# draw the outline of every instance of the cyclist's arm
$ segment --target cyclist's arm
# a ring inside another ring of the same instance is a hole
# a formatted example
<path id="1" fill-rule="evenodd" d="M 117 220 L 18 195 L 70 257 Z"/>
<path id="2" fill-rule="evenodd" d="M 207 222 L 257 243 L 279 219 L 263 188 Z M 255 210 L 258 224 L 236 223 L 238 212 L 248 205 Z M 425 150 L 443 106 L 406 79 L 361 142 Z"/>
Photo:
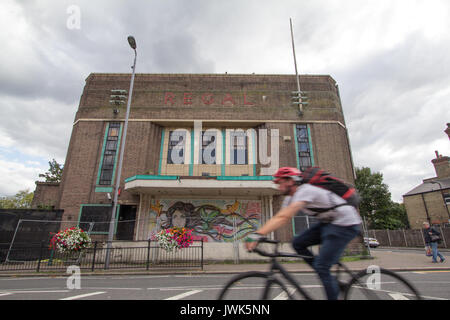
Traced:
<path id="1" fill-rule="evenodd" d="M 274 215 L 270 220 L 266 222 L 266 224 L 256 231 L 256 232 L 262 235 L 270 234 L 269 233 L 276 230 L 285 224 L 291 221 L 292 217 L 294 217 L 298 212 L 306 207 L 306 201 L 299 201 L 298 202 L 294 202 L 283 208 Z"/>

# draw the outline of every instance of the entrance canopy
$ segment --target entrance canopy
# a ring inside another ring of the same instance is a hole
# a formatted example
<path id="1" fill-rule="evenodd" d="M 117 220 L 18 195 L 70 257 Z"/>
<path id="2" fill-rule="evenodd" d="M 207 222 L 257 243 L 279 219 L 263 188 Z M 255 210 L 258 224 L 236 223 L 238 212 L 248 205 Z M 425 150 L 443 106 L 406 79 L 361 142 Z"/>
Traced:
<path id="1" fill-rule="evenodd" d="M 125 190 L 137 194 L 143 193 L 161 196 L 162 195 L 179 195 L 188 196 L 192 195 L 209 196 L 262 196 L 277 195 L 279 192 L 276 186 L 272 181 L 272 176 L 222 176 L 214 177 L 172 176 L 138 175 L 125 179 Z"/>

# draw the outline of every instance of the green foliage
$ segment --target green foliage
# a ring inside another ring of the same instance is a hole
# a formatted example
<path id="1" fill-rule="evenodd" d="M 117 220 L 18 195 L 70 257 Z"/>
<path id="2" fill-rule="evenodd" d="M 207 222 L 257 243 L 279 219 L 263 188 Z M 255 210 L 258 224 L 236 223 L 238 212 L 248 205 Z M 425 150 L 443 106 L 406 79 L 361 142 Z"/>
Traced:
<path id="1" fill-rule="evenodd" d="M 34 195 L 34 193 L 29 191 L 27 188 L 26 190 L 22 190 L 17 193 L 16 195 L 8 197 L 4 197 L 0 199 L 0 208 L 3 209 L 26 209 L 31 208 L 31 203 L 33 199 Z"/>
<path id="2" fill-rule="evenodd" d="M 55 159 L 52 159 L 52 161 L 49 161 L 49 170 L 44 174 L 39 174 L 39 177 L 41 177 L 45 178 L 45 182 L 60 182 L 61 180 L 63 170 L 63 166 L 60 165 L 62 164 L 57 163 Z"/>
<path id="3" fill-rule="evenodd" d="M 356 168 L 356 180 L 355 182 L 356 188 L 360 194 L 361 198 L 360 210 L 361 216 L 365 218 L 369 228 L 374 229 L 396 229 L 409 228 L 408 218 L 407 220 L 406 210 L 403 204 L 396 203 L 391 200 L 391 194 L 388 189 L 387 185 L 383 183 L 383 175 L 380 173 L 372 173 L 370 168 L 362 167 L 364 168 Z"/>

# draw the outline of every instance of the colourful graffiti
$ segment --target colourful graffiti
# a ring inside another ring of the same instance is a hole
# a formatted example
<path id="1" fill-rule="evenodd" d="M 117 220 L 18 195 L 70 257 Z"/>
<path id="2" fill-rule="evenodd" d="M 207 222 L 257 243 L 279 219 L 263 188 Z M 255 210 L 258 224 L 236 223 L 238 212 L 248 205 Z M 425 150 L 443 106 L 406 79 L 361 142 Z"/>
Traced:
<path id="1" fill-rule="evenodd" d="M 231 242 L 241 240 L 249 233 L 259 228 L 261 221 L 261 205 L 260 201 L 250 200 L 230 201 L 222 200 L 213 200 L 209 201 L 203 200 L 175 201 L 177 200 L 157 200 L 150 208 L 150 212 L 149 231 L 151 236 L 162 229 L 173 227 L 184 227 L 193 229 L 193 234 L 194 240 L 212 241 L 221 242 Z"/>

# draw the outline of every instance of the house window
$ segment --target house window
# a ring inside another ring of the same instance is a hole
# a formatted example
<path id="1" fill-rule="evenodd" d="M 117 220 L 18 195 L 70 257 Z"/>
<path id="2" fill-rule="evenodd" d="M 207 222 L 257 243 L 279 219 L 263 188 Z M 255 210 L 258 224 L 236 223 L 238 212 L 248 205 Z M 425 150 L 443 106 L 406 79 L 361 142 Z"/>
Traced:
<path id="1" fill-rule="evenodd" d="M 303 171 L 307 168 L 312 166 L 311 153 L 308 130 L 307 125 L 297 124 L 296 127 L 296 134 L 298 150 L 298 155 L 300 170 Z"/>
<path id="2" fill-rule="evenodd" d="M 186 144 L 186 131 L 177 130 L 175 131 L 170 131 L 169 134 L 168 151 L 167 160 L 167 164 L 184 164 L 185 162 L 184 160 Z"/>
<path id="3" fill-rule="evenodd" d="M 119 135 L 120 127 L 120 123 L 115 122 L 109 124 L 109 126 L 106 141 L 104 148 L 103 157 L 99 182 L 100 185 L 111 185 L 112 183 L 114 167 L 118 146 Z"/>
<path id="4" fill-rule="evenodd" d="M 217 132 L 212 130 L 207 130 L 209 131 L 202 131 L 200 139 L 201 148 L 200 153 L 201 164 L 216 164 L 216 151 L 217 143 L 216 145 L 217 136 Z"/>
<path id="5" fill-rule="evenodd" d="M 248 164 L 248 139 L 247 135 L 245 131 L 231 131 L 230 134 L 231 143 L 230 144 L 231 160 L 231 164 L 239 165 L 243 165 Z"/>

